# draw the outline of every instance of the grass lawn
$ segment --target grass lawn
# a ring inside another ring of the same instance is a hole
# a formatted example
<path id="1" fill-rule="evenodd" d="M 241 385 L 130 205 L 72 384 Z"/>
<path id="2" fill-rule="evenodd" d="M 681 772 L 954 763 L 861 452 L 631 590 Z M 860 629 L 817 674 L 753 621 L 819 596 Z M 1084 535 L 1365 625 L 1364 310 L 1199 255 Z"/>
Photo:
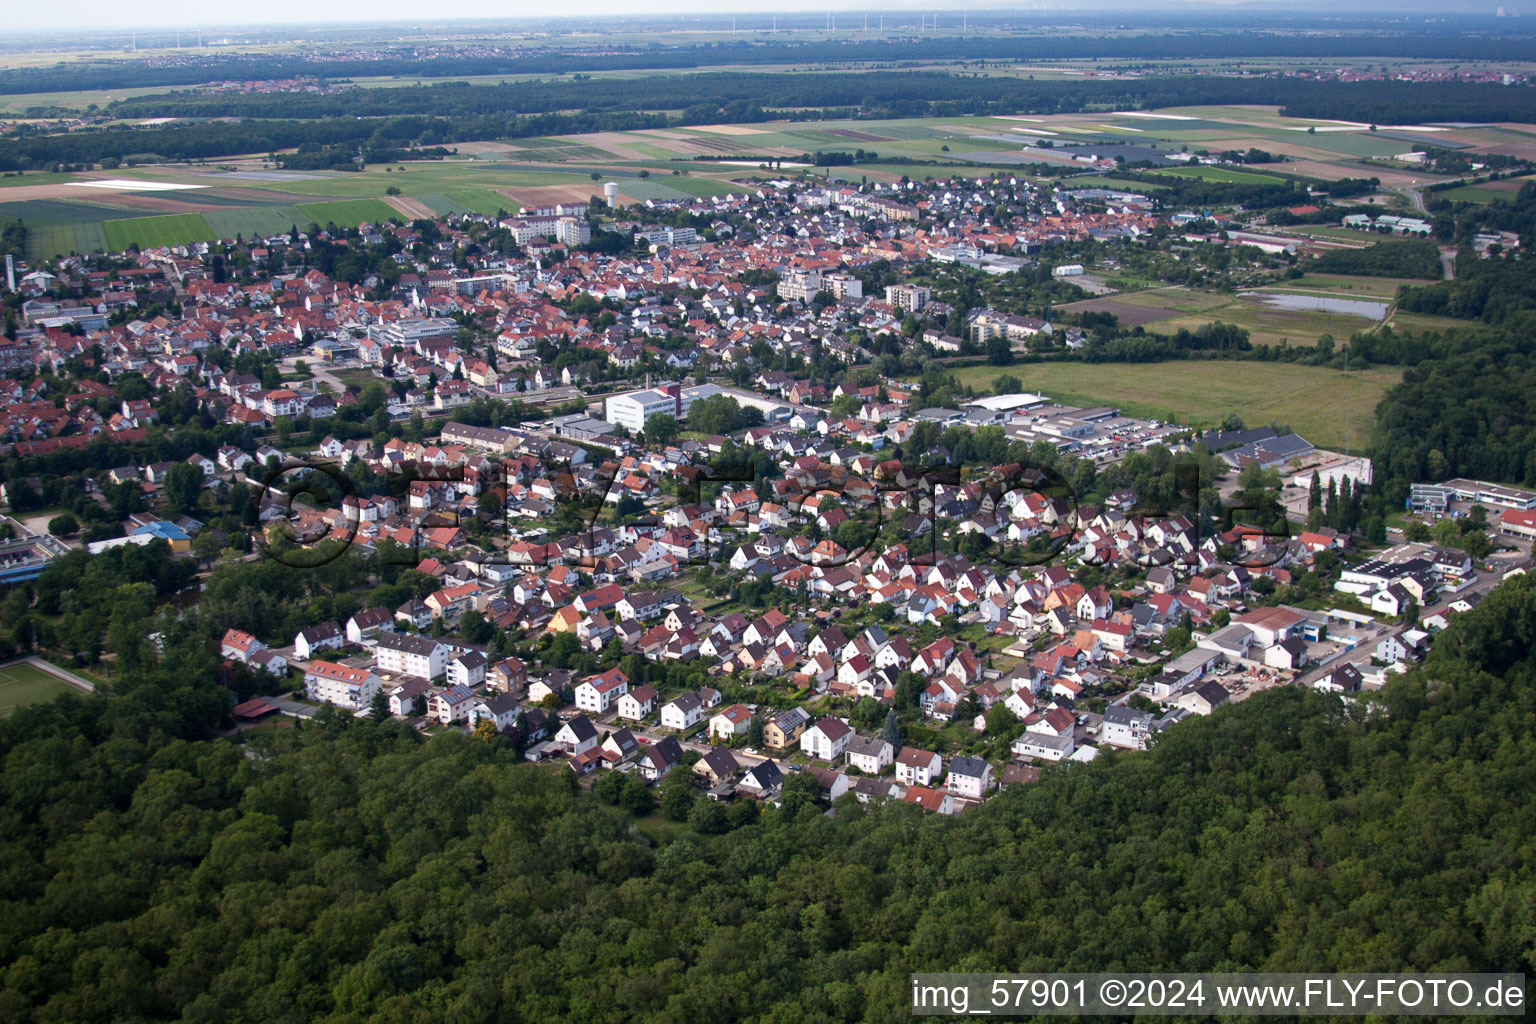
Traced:
<path id="1" fill-rule="evenodd" d="M 18 707 L 51 699 L 63 693 L 81 693 L 79 689 L 32 665 L 21 663 L 0 668 L 0 717 L 8 716 Z"/>
<path id="2" fill-rule="evenodd" d="M 1368 449 L 1375 407 L 1387 389 L 1401 380 L 1401 370 L 1340 371 L 1287 363 L 1221 360 L 1217 361 L 1174 361 L 1150 364 L 1088 364 L 1067 362 L 1012 366 L 1004 371 L 992 366 L 970 367 L 954 372 L 962 382 L 985 391 L 1001 371 L 1019 376 L 1024 388 L 1066 403 L 1083 406 L 1114 404 L 1130 415 L 1169 419 L 1199 427 L 1217 425 L 1227 414 L 1239 414 L 1250 427 L 1284 422 L 1318 447 L 1342 449 L 1347 440 L 1355 453 Z"/>
<path id="3" fill-rule="evenodd" d="M 1186 167 L 1157 169 L 1149 172 L 1157 175 L 1185 178 L 1197 178 L 1202 180 L 1229 183 L 1254 184 L 1278 184 L 1282 179 L 1270 175 L 1234 170 L 1224 167 L 1202 165 Z"/>
<path id="4" fill-rule="evenodd" d="M 1325 292 L 1348 298 L 1362 298 L 1393 299 L 1401 285 L 1421 285 L 1434 283 L 1434 280 L 1398 278 L 1386 278 L 1342 275 L 1307 274 L 1299 279 L 1279 282 L 1266 287 L 1272 290 Z"/>
<path id="5" fill-rule="evenodd" d="M 1479 322 L 1435 315 L 1399 312 L 1394 314 L 1390 322 L 1395 331 L 1419 333 L 1434 331 L 1439 331 L 1476 326 Z"/>
<path id="6" fill-rule="evenodd" d="M 1477 186 L 1464 186 L 1433 193 L 1435 197 L 1452 201 L 1479 203 L 1490 203 L 1497 199 L 1509 200 L 1513 193 Z"/>
<path id="7" fill-rule="evenodd" d="M 689 828 L 686 822 L 675 822 L 658 810 L 635 820 L 636 825 L 652 840 L 659 843 L 666 843 L 688 832 Z"/>

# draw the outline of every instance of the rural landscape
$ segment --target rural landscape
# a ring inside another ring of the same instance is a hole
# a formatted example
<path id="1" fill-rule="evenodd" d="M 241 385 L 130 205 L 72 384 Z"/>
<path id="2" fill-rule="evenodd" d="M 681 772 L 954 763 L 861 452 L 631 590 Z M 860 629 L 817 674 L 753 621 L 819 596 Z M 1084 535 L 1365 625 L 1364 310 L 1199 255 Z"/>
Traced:
<path id="1" fill-rule="evenodd" d="M 1523 1016 L 1536 939 L 1536 28 L 1515 9 L 1260 2 L 708 13 L 659 5 L 516 15 L 474 3 L 448 20 L 386 0 L 237 15 L 124 12 L 87 0 L 83 29 L 39 8 L 0 31 L 0 726 L 0 1018 L 9 1021 L 877 1022 L 936 1016 L 1439 1017 Z M 1334 1000 L 1362 977 L 1436 987 L 1433 1005 Z"/>

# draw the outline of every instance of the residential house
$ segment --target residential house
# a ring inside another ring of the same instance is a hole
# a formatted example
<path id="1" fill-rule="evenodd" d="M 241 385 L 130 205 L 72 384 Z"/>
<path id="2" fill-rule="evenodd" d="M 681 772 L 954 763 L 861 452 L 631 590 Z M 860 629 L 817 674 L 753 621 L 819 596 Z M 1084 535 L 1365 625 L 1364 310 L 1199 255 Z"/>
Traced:
<path id="1" fill-rule="evenodd" d="M 764 742 L 769 749 L 783 750 L 796 743 L 809 724 L 810 720 L 809 714 L 800 708 L 793 708 L 771 716 L 766 722 L 764 728 Z"/>
<path id="2" fill-rule="evenodd" d="M 578 715 L 565 722 L 555 734 L 554 743 L 569 755 L 580 755 L 597 746 L 599 742 L 598 731 L 592 722 L 584 715 Z"/>
<path id="3" fill-rule="evenodd" d="M 316 661 L 311 663 L 304 676 L 305 691 L 309 699 L 332 704 L 341 707 L 357 710 L 367 707 L 381 688 L 382 683 L 378 676 L 367 669 L 353 668 L 336 663 L 324 661 Z"/>
<path id="4" fill-rule="evenodd" d="M 431 680 L 443 675 L 446 670 L 448 650 L 444 645 L 430 638 L 395 632 L 379 633 L 375 654 L 377 666 L 381 671 L 394 674 L 407 675 Z"/>
<path id="5" fill-rule="evenodd" d="M 763 760 L 746 771 L 742 779 L 737 785 L 736 793 L 760 800 L 770 800 L 777 796 L 783 785 L 784 777 L 777 763 L 771 760 Z"/>
<path id="6" fill-rule="evenodd" d="M 461 685 L 473 688 L 484 684 L 488 658 L 478 650 L 470 650 L 457 653 L 447 664 L 445 670 L 446 681 L 451 685 Z"/>
<path id="7" fill-rule="evenodd" d="M 841 720 L 831 717 L 825 717 L 805 729 L 800 736 L 800 748 L 811 757 L 825 761 L 835 761 L 842 757 L 852 732 L 849 726 Z"/>
<path id="8" fill-rule="evenodd" d="M 703 778 L 712 786 L 717 786 L 734 778 L 740 770 L 740 766 L 731 750 L 724 747 L 713 747 L 693 766 L 694 773 Z"/>
<path id="9" fill-rule="evenodd" d="M 684 693 L 661 707 L 660 723 L 663 728 L 681 731 L 690 728 L 699 722 L 702 714 L 702 703 L 695 694 Z"/>
<path id="10" fill-rule="evenodd" d="M 498 731 L 512 726 L 516 721 L 520 712 L 520 701 L 511 694 L 499 694 L 495 696 L 479 699 L 473 702 L 469 712 L 469 723 L 472 729 L 483 720 L 489 720 Z"/>
<path id="11" fill-rule="evenodd" d="M 867 775 L 879 775 L 894 762 L 894 753 L 892 744 L 879 737 L 872 738 L 854 734 L 848 738 L 845 750 L 848 765 Z"/>
<path id="12" fill-rule="evenodd" d="M 909 787 L 902 797 L 903 802 L 917 804 L 932 812 L 948 815 L 955 814 L 957 809 L 952 795 L 948 791 L 914 785 Z"/>
<path id="13" fill-rule="evenodd" d="M 243 662 L 248 661 L 252 653 L 264 649 L 265 645 L 251 634 L 233 628 L 227 629 L 221 641 L 220 656 L 225 659 Z"/>
<path id="14" fill-rule="evenodd" d="M 1230 693 L 1220 684 L 1214 681 L 1207 681 L 1191 687 L 1179 695 L 1174 702 L 1176 706 L 1198 715 L 1210 715 L 1215 708 L 1230 701 Z"/>
<path id="15" fill-rule="evenodd" d="M 643 684 L 622 694 L 617 699 L 617 714 L 619 718 L 631 721 L 642 721 L 655 710 L 657 695 L 656 690 L 647 684 Z"/>
<path id="16" fill-rule="evenodd" d="M 743 705 L 737 704 L 724 709 L 716 714 L 710 719 L 709 732 L 711 738 L 727 741 L 737 736 L 746 735 L 750 728 L 752 713 Z"/>
<path id="17" fill-rule="evenodd" d="M 380 631 L 394 631 L 394 615 L 387 608 L 375 607 L 360 611 L 349 619 L 346 628 L 347 642 L 358 644 L 377 635 Z"/>
<path id="18" fill-rule="evenodd" d="M 424 679 L 411 679 L 391 689 L 388 694 L 389 707 L 392 715 L 407 717 L 423 712 L 422 704 L 431 688 L 430 684 Z"/>
<path id="19" fill-rule="evenodd" d="M 628 678 L 620 669 L 615 668 L 601 674 L 587 677 L 575 688 L 575 703 L 578 709 L 595 714 L 605 714 L 612 704 L 628 691 Z"/>
<path id="20" fill-rule="evenodd" d="M 968 756 L 956 756 L 950 761 L 946 783 L 949 792 L 960 797 L 978 800 L 983 798 L 992 782 L 992 767 L 985 759 Z"/>
<path id="21" fill-rule="evenodd" d="M 452 685 L 443 689 L 433 691 L 427 701 L 427 715 L 446 726 L 468 719 L 476 700 L 476 694 L 466 685 Z"/>
<path id="22" fill-rule="evenodd" d="M 1124 749 L 1135 750 L 1146 750 L 1153 719 L 1152 713 L 1131 708 L 1125 705 L 1112 705 L 1105 710 L 1100 735 L 1102 742 Z"/>
<path id="23" fill-rule="evenodd" d="M 657 782 L 671 772 L 682 760 L 682 747 L 674 737 L 666 737 L 646 748 L 637 761 L 637 769 L 642 778 L 650 782 Z"/>
<path id="24" fill-rule="evenodd" d="M 906 785 L 928 786 L 938 781 L 942 774 L 942 758 L 938 753 L 918 748 L 903 747 L 895 761 L 896 779 Z"/>

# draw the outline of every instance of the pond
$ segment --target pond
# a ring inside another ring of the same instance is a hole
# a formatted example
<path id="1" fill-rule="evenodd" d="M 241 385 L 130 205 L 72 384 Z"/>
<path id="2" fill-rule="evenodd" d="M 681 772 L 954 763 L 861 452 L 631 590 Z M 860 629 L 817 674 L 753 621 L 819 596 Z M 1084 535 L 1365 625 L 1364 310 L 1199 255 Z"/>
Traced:
<path id="1" fill-rule="evenodd" d="M 1385 302 L 1285 293 L 1243 292 L 1240 297 L 1247 299 L 1256 299 L 1273 308 L 1295 311 L 1313 311 L 1358 316 L 1374 320 L 1384 320 L 1390 305 Z"/>

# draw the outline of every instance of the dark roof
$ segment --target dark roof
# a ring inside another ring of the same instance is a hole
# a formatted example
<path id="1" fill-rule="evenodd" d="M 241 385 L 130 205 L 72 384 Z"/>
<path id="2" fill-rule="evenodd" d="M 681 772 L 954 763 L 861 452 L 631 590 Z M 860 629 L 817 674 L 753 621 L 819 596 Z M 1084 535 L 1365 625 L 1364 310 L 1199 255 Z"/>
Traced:
<path id="1" fill-rule="evenodd" d="M 584 741 L 597 735 L 597 730 L 591 721 L 584 716 L 578 716 L 565 723 L 565 727 L 569 727 L 578 742 Z"/>
<path id="2" fill-rule="evenodd" d="M 408 654 L 423 656 L 429 656 L 439 645 L 437 641 L 422 637 L 403 633 L 387 632 L 380 635 L 378 639 L 378 646 Z"/>
<path id="3" fill-rule="evenodd" d="M 676 764 L 682 759 L 682 748 L 675 738 L 667 737 L 647 748 L 640 758 L 640 763 L 659 769 Z"/>
<path id="4" fill-rule="evenodd" d="M 487 698 L 482 701 L 490 712 L 498 715 L 514 709 L 519 705 L 519 699 L 508 693 Z"/>
<path id="5" fill-rule="evenodd" d="M 683 693 L 667 703 L 682 711 L 686 712 L 702 706 L 702 702 L 696 694 L 692 693 Z"/>
<path id="6" fill-rule="evenodd" d="M 1277 436 L 1276 431 L 1270 428 L 1252 428 L 1254 429 L 1223 431 L 1211 431 L 1199 437 L 1199 442 L 1204 444 L 1213 453 L 1218 453 L 1230 448 L 1268 439 Z"/>
<path id="7" fill-rule="evenodd" d="M 951 758 L 949 770 L 951 775 L 958 774 L 974 778 L 982 778 L 989 767 L 985 759 L 962 755 Z"/>
<path id="8" fill-rule="evenodd" d="M 847 751 L 854 754 L 878 757 L 881 752 L 881 748 L 888 745 L 882 737 L 866 737 L 855 733 L 849 740 L 847 747 Z"/>
<path id="9" fill-rule="evenodd" d="M 393 621 L 393 615 L 386 607 L 375 607 L 360 611 L 351 618 L 360 628 L 370 628 L 376 625 L 381 625 Z"/>
<path id="10" fill-rule="evenodd" d="M 783 780 L 783 775 L 776 762 L 766 759 L 747 771 L 744 782 L 750 781 L 759 789 L 766 792 L 781 785 Z"/>
<path id="11" fill-rule="evenodd" d="M 1104 711 L 1103 720 L 1109 723 L 1124 725 L 1131 725 L 1137 722 L 1150 722 L 1153 717 L 1151 713 L 1134 709 L 1124 705 L 1111 705 Z"/>
<path id="12" fill-rule="evenodd" d="M 1202 683 L 1194 688 L 1195 692 L 1210 705 L 1214 706 L 1224 703 L 1230 699 L 1230 693 L 1220 684 L 1213 680 Z"/>
<path id="13" fill-rule="evenodd" d="M 733 776 L 741 769 L 734 755 L 726 747 L 714 747 L 700 760 L 717 779 L 725 779 Z"/>

